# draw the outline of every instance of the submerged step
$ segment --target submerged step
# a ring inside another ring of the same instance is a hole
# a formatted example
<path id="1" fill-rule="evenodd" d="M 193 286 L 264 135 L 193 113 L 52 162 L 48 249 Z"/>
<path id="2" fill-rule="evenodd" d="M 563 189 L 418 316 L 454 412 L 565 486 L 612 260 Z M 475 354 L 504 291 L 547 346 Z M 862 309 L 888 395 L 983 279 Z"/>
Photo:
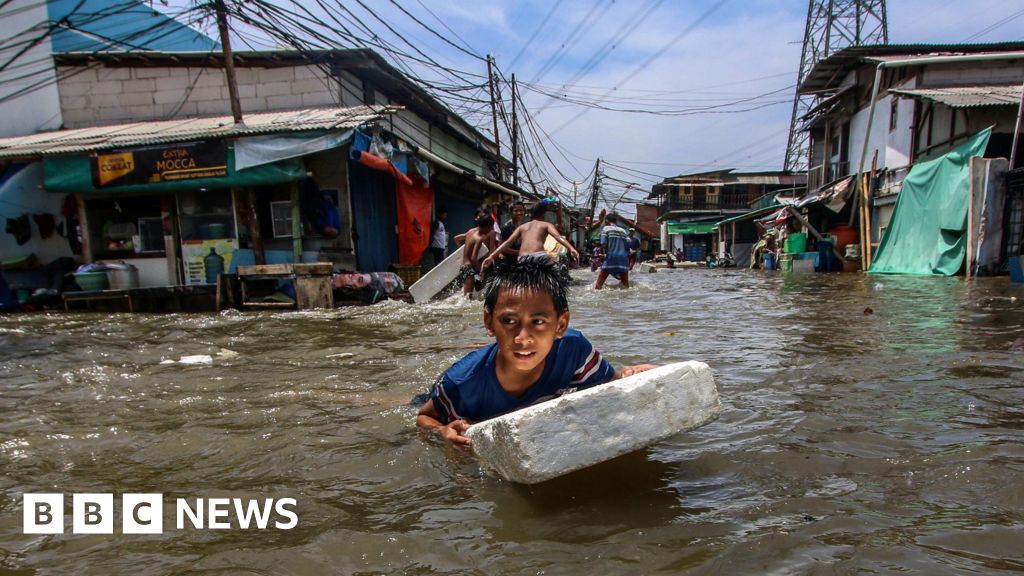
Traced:
<path id="1" fill-rule="evenodd" d="M 683 431 L 694 429 L 715 419 L 720 411 L 720 400 L 711 370 L 706 364 L 694 360 L 666 365 L 603 385 L 570 394 L 473 425 L 467 431 L 474 451 L 485 466 L 494 470 L 503 478 L 517 483 L 534 484 L 631 452 Z"/>

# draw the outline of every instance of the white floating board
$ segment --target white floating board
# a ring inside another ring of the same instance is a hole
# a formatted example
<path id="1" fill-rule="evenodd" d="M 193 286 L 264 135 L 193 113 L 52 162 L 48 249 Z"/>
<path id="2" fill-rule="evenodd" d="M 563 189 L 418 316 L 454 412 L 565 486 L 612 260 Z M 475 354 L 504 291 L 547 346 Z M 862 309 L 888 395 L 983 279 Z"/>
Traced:
<path id="1" fill-rule="evenodd" d="M 641 263 L 637 265 L 638 271 L 642 273 L 657 273 L 657 268 L 653 264 L 645 263 Z"/>
<path id="2" fill-rule="evenodd" d="M 429 301 L 453 281 L 458 275 L 461 265 L 462 255 L 465 245 L 459 247 L 439 264 L 430 270 L 408 288 L 409 292 L 415 303 L 423 303 Z M 477 255 L 481 257 L 486 255 L 489 249 L 482 244 Z"/>
<path id="3" fill-rule="evenodd" d="M 705 363 L 690 361 L 663 366 L 612 382 L 577 392 L 472 425 L 466 433 L 472 440 L 472 448 L 484 466 L 493 469 L 504 479 L 523 484 L 539 483 L 644 447 L 681 432 L 694 429 L 714 420 L 720 412 L 720 400 L 711 370 Z"/>

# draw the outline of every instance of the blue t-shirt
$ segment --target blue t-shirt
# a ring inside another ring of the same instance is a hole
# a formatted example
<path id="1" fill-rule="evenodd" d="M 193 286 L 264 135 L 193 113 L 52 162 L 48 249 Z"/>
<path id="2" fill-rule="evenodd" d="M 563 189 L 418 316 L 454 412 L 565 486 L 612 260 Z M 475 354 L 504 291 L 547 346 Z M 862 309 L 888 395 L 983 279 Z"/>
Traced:
<path id="1" fill-rule="evenodd" d="M 545 361 L 544 370 L 539 380 L 518 398 L 511 396 L 501 386 L 496 375 L 497 344 L 492 344 L 472 352 L 454 364 L 440 376 L 431 391 L 430 396 L 443 424 L 460 418 L 473 422 L 479 422 L 573 391 L 587 388 L 610 381 L 614 375 L 614 369 L 579 331 L 568 328 L 562 338 L 556 340 Z"/>
<path id="2" fill-rule="evenodd" d="M 600 242 L 607 247 L 605 257 L 601 269 L 611 274 L 618 274 L 629 271 L 627 239 L 627 234 L 623 229 L 613 224 L 603 226 L 600 238 Z"/>

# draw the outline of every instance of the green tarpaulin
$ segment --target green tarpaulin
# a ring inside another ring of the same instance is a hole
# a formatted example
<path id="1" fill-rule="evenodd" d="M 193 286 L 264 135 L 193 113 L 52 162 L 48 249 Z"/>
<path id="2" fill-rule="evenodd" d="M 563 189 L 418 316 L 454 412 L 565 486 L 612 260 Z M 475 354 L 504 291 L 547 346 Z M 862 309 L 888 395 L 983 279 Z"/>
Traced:
<path id="1" fill-rule="evenodd" d="M 924 275 L 952 275 L 957 273 L 963 264 L 966 250 L 966 236 L 969 190 L 969 158 L 984 154 L 991 132 L 989 128 L 977 134 L 945 155 L 913 166 L 904 181 L 891 219 L 869 271 L 876 273 Z"/>
<path id="2" fill-rule="evenodd" d="M 227 177 L 202 178 L 99 188 L 94 185 L 91 160 L 89 156 L 72 156 L 49 158 L 44 159 L 44 189 L 53 192 L 75 192 L 104 194 L 134 192 L 170 192 L 182 190 L 211 189 L 266 185 L 292 181 L 305 177 L 306 171 L 302 158 L 295 158 L 236 171 L 234 167 L 234 150 L 229 148 Z"/>
<path id="3" fill-rule="evenodd" d="M 718 222 L 673 222 L 668 222 L 667 231 L 670 234 L 712 234 Z"/>

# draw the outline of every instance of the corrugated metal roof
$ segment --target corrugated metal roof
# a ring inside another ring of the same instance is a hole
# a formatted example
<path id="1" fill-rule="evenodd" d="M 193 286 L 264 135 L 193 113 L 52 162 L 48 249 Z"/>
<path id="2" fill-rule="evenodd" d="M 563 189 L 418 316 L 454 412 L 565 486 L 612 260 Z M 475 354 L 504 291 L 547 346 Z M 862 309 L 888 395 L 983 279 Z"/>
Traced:
<path id="1" fill-rule="evenodd" d="M 217 138 L 231 138 L 254 135 L 354 128 L 378 119 L 400 108 L 387 106 L 358 106 L 352 107 L 317 108 L 288 111 L 249 114 L 244 116 L 242 125 L 235 125 L 231 115 L 214 117 L 142 122 L 47 132 L 26 136 L 0 139 L 0 158 L 30 158 L 85 153 L 94 151 Z"/>
<path id="2" fill-rule="evenodd" d="M 1014 51 L 1024 51 L 1024 42 L 1015 42 L 936 44 L 898 44 L 850 46 L 832 54 L 816 63 L 808 73 L 797 92 L 805 94 L 825 90 L 835 89 L 842 80 L 846 72 L 869 60 L 878 61 L 886 59 L 904 59 L 914 57 L 926 57 L 942 55 L 959 55 Z"/>
<path id="3" fill-rule="evenodd" d="M 1022 88 L 1019 84 L 1012 86 L 963 86 L 939 88 L 899 89 L 891 89 L 892 93 L 930 100 L 955 108 L 994 106 L 1019 106 L 1021 99 Z"/>

